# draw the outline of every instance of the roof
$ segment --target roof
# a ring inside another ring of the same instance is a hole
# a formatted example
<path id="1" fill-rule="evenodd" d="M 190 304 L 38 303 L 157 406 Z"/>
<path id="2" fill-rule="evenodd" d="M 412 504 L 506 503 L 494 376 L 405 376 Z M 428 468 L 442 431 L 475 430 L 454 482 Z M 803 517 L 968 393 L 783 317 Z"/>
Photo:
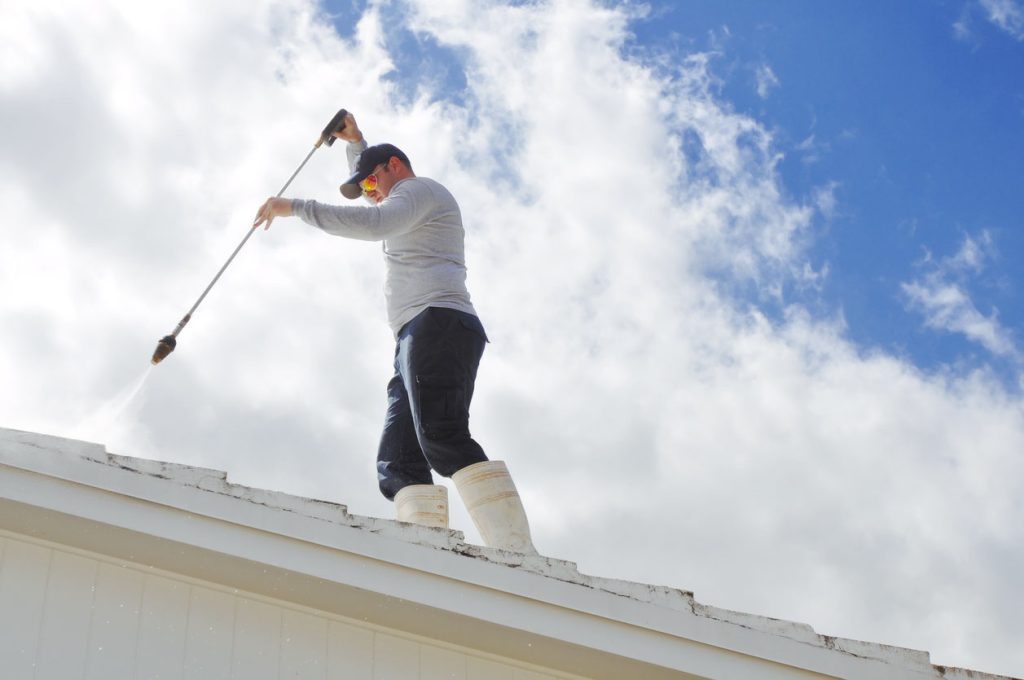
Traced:
<path id="1" fill-rule="evenodd" d="M 461 533 L 350 514 L 344 505 L 232 484 L 223 471 L 111 454 L 100 444 L 0 428 L 0 530 L 89 550 L 382 625 L 593 678 L 831 677 L 856 678 L 929 678 L 998 680 L 1001 676 L 932 665 L 928 652 L 820 635 L 808 625 L 725 610 L 700 603 L 687 591 L 582 574 L 572 562 L 538 556 L 531 557 L 468 544 Z"/>

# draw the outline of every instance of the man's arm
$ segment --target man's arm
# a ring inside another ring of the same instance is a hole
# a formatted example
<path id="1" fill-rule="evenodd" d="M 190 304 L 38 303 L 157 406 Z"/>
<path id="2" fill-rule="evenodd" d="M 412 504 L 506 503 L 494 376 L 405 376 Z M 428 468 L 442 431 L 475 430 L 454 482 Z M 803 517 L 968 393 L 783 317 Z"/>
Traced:
<path id="1" fill-rule="evenodd" d="M 290 202 L 289 211 L 308 223 L 334 235 L 361 240 L 380 241 L 407 233 L 426 222 L 434 204 L 433 194 L 427 186 L 412 179 L 402 182 L 394 188 L 386 201 L 372 206 L 341 206 L 325 204 L 310 200 L 295 200 Z"/>
<path id="2" fill-rule="evenodd" d="M 265 223 L 266 230 L 275 217 L 298 216 L 308 223 L 330 234 L 361 240 L 379 241 L 409 232 L 425 221 L 434 201 L 433 195 L 428 187 L 412 179 L 404 181 L 393 189 L 387 201 L 371 206 L 343 206 L 329 205 L 310 200 L 275 198 L 268 199 L 258 212 L 253 229 Z"/>
<path id="3" fill-rule="evenodd" d="M 345 118 L 345 124 L 342 129 L 334 133 L 334 136 L 347 142 L 346 153 L 350 172 L 355 172 L 357 162 L 360 154 L 367 148 L 367 144 L 363 135 L 352 113 L 348 113 Z"/>
<path id="4" fill-rule="evenodd" d="M 345 123 L 342 129 L 334 132 L 334 136 L 347 142 L 346 153 L 350 171 L 354 172 L 359 156 L 367 146 L 366 142 L 353 114 L 349 112 L 345 118 Z M 256 228 L 263 225 L 265 230 L 269 229 L 275 217 L 288 217 L 293 215 L 292 199 L 276 198 L 269 198 L 259 209 L 252 228 Z"/>

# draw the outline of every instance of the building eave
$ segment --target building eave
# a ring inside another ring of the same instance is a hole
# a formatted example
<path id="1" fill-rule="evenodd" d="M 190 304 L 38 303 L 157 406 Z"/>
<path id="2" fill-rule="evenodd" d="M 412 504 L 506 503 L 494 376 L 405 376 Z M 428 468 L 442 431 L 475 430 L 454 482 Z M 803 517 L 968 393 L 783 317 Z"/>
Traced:
<path id="1" fill-rule="evenodd" d="M 230 484 L 223 472 L 108 454 L 102 445 L 0 429 L 0 529 L 17 534 L 302 605 L 341 616 L 592 678 L 815 677 L 872 678 L 952 678 L 962 671 L 933 667 L 926 652 L 819 636 L 809 626 L 726 611 L 698 604 L 688 592 L 582 575 L 572 563 L 546 558 L 529 558 L 466 544 L 461 534 L 349 514 L 344 506 Z M 993 679 L 998 676 L 972 673 L 968 677 Z"/>

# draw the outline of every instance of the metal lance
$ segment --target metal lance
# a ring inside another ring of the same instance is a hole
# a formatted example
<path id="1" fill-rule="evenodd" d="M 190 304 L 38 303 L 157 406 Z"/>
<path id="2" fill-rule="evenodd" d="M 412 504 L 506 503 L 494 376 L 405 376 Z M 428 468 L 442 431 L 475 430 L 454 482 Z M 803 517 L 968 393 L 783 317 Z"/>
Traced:
<path id="1" fill-rule="evenodd" d="M 151 364 L 156 365 L 166 358 L 176 347 L 178 335 L 191 319 L 192 315 L 257 228 L 253 226 L 248 231 L 244 237 L 199 297 L 170 334 L 160 339 L 151 359 Z M 334 116 L 323 130 L 315 144 L 274 198 L 279 198 L 284 192 L 320 146 L 326 144 L 331 147 L 335 139 L 334 133 L 344 129 L 347 111 L 341 108 Z"/>

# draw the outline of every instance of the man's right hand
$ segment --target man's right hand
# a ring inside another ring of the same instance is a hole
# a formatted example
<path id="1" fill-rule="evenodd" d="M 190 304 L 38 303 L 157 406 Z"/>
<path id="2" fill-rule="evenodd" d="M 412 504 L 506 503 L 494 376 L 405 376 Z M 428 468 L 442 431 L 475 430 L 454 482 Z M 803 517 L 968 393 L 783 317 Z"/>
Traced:
<path id="1" fill-rule="evenodd" d="M 273 197 L 267 199 L 265 203 L 261 206 L 253 223 L 252 229 L 257 229 L 260 225 L 265 224 L 264 230 L 269 229 L 274 218 L 280 216 L 285 217 L 293 215 L 292 204 L 291 199 Z"/>
<path id="2" fill-rule="evenodd" d="M 363 136 L 357 125 L 355 118 L 351 113 L 347 113 L 345 117 L 345 123 L 342 129 L 334 132 L 334 136 L 348 142 L 358 142 L 363 140 Z"/>

